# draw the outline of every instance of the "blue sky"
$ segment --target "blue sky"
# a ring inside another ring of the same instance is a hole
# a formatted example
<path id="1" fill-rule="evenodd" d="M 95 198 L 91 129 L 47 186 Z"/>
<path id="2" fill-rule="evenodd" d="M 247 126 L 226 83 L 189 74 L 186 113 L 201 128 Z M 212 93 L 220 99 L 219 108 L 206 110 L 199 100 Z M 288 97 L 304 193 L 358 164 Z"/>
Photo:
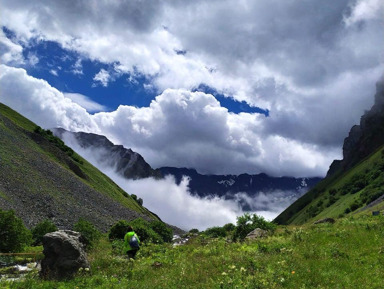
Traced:
<path id="1" fill-rule="evenodd" d="M 40 40 L 36 40 L 23 47 L 23 56 L 26 58 L 31 57 L 35 57 L 38 62 L 32 65 L 26 67 L 28 74 L 34 77 L 46 80 L 53 87 L 65 93 L 72 93 L 81 94 L 87 97 L 94 102 L 100 104 L 100 110 L 107 111 L 114 111 L 121 105 L 126 105 L 140 107 L 148 107 L 150 103 L 157 95 L 158 91 L 151 88 L 145 88 L 151 83 L 151 79 L 143 75 L 134 75 L 123 73 L 119 74 L 114 71 L 114 63 L 105 64 L 96 60 L 84 59 L 76 52 L 64 49 L 56 42 Z M 225 96 L 219 93 L 214 89 L 201 83 L 194 91 L 200 91 L 211 94 L 220 102 L 221 106 L 227 108 L 229 112 L 238 113 L 244 112 L 251 113 L 259 113 L 268 116 L 268 109 L 264 109 L 257 107 L 251 107 L 246 101 L 236 101 L 232 96 Z M 95 76 L 101 71 L 105 71 L 110 75 L 111 79 L 106 86 L 101 81 L 95 80 Z M 3 27 L 3 31 L 8 38 L 15 37 L 14 33 Z M 177 54 L 186 55 L 186 51 L 177 51 Z M 89 110 L 90 114 L 100 111 L 98 110 Z"/>

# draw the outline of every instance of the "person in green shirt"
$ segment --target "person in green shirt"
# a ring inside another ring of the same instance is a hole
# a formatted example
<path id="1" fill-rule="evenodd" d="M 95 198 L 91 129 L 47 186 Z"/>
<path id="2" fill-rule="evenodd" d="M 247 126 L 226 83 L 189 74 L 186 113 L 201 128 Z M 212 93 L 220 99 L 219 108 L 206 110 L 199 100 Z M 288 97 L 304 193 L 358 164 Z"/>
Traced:
<path id="1" fill-rule="evenodd" d="M 137 252 L 140 248 L 140 241 L 136 233 L 134 232 L 132 227 L 130 225 L 127 229 L 127 232 L 124 238 L 124 249 L 126 253 L 130 259 L 134 259 Z"/>

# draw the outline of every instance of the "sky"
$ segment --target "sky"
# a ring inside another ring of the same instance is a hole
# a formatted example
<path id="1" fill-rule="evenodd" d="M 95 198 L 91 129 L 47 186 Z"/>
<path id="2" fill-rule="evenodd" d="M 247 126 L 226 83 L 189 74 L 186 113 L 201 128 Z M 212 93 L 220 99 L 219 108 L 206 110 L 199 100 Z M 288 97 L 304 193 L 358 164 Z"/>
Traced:
<path id="1" fill-rule="evenodd" d="M 200 173 L 215 174 L 266 173 L 273 176 L 293 176 L 298 177 L 325 176 L 331 162 L 342 157 L 342 144 L 350 129 L 373 104 L 376 82 L 383 78 L 384 46 L 384 2 L 379 0 L 284 0 L 208 0 L 172 0 L 89 1 L 83 0 L 0 0 L 0 101 L 18 111 L 44 128 L 62 127 L 69 130 L 91 132 L 105 135 L 116 144 L 121 144 L 141 154 L 152 167 L 170 166 L 196 168 Z"/>

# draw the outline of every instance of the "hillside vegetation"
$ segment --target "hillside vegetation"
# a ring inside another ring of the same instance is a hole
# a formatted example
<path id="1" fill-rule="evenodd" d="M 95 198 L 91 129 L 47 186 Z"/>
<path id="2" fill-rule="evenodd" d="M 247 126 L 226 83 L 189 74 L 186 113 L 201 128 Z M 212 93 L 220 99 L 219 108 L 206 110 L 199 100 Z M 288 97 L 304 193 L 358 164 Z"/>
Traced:
<path id="1" fill-rule="evenodd" d="M 346 172 L 339 172 L 334 175 L 323 180 L 313 189 L 294 203 L 275 219 L 276 222 L 282 224 L 301 224 L 328 217 L 336 218 L 354 214 L 361 210 L 374 211 L 384 209 L 384 204 L 382 196 L 384 195 L 384 146 L 378 150 L 367 158 Z"/>
<path id="2" fill-rule="evenodd" d="M 75 279 L 63 281 L 49 281 L 40 279 L 36 272 L 29 273 L 24 280 L 0 282 L 0 287 L 7 288 L 207 288 L 382 288 L 382 276 L 384 265 L 384 216 L 361 215 L 342 218 L 334 224 L 327 224 L 279 227 L 268 237 L 251 241 L 239 242 L 231 242 L 224 238 L 206 238 L 204 234 L 192 236 L 187 244 L 175 247 L 170 244 L 159 244 L 144 243 L 135 260 L 128 260 L 121 252 L 121 242 L 109 242 L 105 236 L 89 254 L 91 265 L 90 271 L 80 270 Z"/>
<path id="3" fill-rule="evenodd" d="M 91 222 L 101 230 L 105 231 L 116 221 L 122 219 L 130 220 L 140 217 L 147 219 L 159 219 L 127 194 L 111 180 L 97 169 L 66 146 L 61 140 L 53 136 L 50 131 L 42 129 L 5 105 L 0 104 L 0 208 L 6 210 L 13 209 L 29 228 L 46 219 L 50 219 L 60 228 L 69 228 L 82 217 Z"/>

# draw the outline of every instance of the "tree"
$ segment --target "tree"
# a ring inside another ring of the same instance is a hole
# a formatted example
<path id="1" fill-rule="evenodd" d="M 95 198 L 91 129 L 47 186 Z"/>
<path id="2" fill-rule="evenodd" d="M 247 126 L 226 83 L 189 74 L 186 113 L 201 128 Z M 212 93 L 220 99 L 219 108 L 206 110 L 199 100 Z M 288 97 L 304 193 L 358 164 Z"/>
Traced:
<path id="1" fill-rule="evenodd" d="M 46 219 L 38 223 L 32 230 L 33 244 L 36 245 L 41 245 L 42 243 L 42 239 L 45 234 L 52 232 L 57 231 L 57 228 L 55 224 L 51 221 Z"/>
<path id="2" fill-rule="evenodd" d="M 17 252 L 22 251 L 24 247 L 31 244 L 32 239 L 32 235 L 30 231 L 25 227 L 21 219 L 16 216 L 13 210 L 8 211 L 4 211 L 0 209 L 0 252 Z"/>

